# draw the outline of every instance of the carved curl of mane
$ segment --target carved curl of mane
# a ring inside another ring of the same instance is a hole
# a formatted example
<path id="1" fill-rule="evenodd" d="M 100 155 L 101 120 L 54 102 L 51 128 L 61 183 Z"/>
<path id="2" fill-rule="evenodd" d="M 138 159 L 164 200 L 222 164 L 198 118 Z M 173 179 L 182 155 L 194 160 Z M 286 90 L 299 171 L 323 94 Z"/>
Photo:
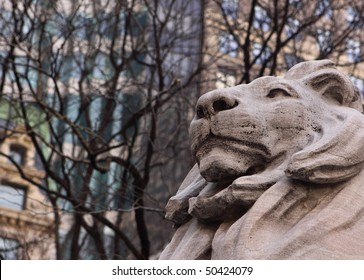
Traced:
<path id="1" fill-rule="evenodd" d="M 362 103 L 359 92 L 347 76 L 336 69 L 334 64 L 328 60 L 302 62 L 293 67 L 281 78 L 261 78 L 247 85 L 240 85 L 222 92 L 212 92 L 200 98 L 200 104 L 207 104 L 207 100 L 222 95 L 229 110 L 225 110 L 224 115 L 237 113 L 242 102 L 232 101 L 247 92 L 264 91 L 273 79 L 286 85 L 288 89 L 297 91 L 299 96 L 290 103 L 278 102 L 271 106 L 273 112 L 279 106 L 284 109 L 285 104 L 301 104 L 305 111 L 308 127 L 303 141 L 303 136 L 292 135 L 290 142 L 279 141 L 274 145 L 269 145 L 269 140 L 280 133 L 270 123 L 273 115 L 269 115 L 270 111 L 259 111 L 258 114 L 267 114 L 263 123 L 266 130 L 259 139 L 266 144 L 267 154 L 273 156 L 260 159 L 262 168 L 252 173 L 244 173 L 246 169 L 257 166 L 257 156 L 244 162 L 247 166 L 238 177 L 231 182 L 213 180 L 224 176 L 210 176 L 211 170 L 204 171 L 206 179 L 200 175 L 201 166 L 195 165 L 188 175 L 175 196 L 168 201 L 166 217 L 179 226 L 171 242 L 161 255 L 161 259 L 196 259 L 203 258 L 226 259 L 282 259 L 291 258 L 295 259 L 312 258 L 326 259 L 339 258 L 364 258 L 364 209 L 364 120 Z M 208 123 L 211 131 L 212 119 L 195 119 L 191 125 L 192 140 L 202 138 L 203 126 Z M 214 172 L 224 172 L 219 165 L 213 162 Z M 296 146 L 290 149 L 285 150 L 284 145 Z M 242 132 L 242 142 L 246 141 L 245 136 Z M 282 136 L 287 137 L 287 131 Z"/>

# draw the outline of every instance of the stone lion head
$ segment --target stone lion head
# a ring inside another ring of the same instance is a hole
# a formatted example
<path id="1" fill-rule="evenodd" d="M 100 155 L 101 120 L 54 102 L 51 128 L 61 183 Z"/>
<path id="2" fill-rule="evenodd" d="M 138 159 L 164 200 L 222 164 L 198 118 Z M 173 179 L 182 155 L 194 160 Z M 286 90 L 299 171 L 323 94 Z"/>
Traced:
<path id="1" fill-rule="evenodd" d="M 197 164 L 191 171 L 175 196 L 171 198 L 167 206 L 167 217 L 180 226 L 193 217 L 201 221 L 222 221 L 243 215 L 265 191 L 280 180 L 296 180 L 317 184 L 325 184 L 342 182 L 351 178 L 363 170 L 364 162 L 364 141 L 363 133 L 356 133 L 359 129 L 364 130 L 363 107 L 359 92 L 347 76 L 337 70 L 332 62 L 328 60 L 302 62 L 293 67 L 282 77 L 261 77 L 248 84 L 239 85 L 231 88 L 214 90 L 201 96 L 196 105 L 196 114 L 190 126 L 190 134 L 192 151 L 197 160 Z"/>

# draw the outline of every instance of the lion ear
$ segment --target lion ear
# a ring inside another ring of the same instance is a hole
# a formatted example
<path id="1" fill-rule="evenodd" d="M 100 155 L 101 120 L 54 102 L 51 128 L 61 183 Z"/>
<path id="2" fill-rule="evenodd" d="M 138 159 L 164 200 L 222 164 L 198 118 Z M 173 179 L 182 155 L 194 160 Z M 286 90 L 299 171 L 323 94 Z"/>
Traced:
<path id="1" fill-rule="evenodd" d="M 304 84 L 310 86 L 313 90 L 319 94 L 324 98 L 337 102 L 341 105 L 353 108 L 362 111 L 362 106 L 358 90 L 356 88 L 348 77 L 342 73 L 335 69 L 324 69 L 313 73 L 309 75 L 303 79 Z"/>
<path id="2" fill-rule="evenodd" d="M 361 113 L 351 109 L 342 108 L 343 112 L 342 118 L 338 124 L 323 130 L 323 136 L 319 141 L 294 154 L 291 159 L 285 172 L 289 178 L 310 182 L 319 183 L 334 183 L 344 181 L 356 175 L 364 169 L 364 117 Z"/>
<path id="3" fill-rule="evenodd" d="M 334 63 L 329 60 L 318 60 L 316 61 L 310 61 L 299 63 L 290 69 L 285 76 L 285 78 L 292 79 L 296 79 L 302 81 L 304 85 L 310 87 L 317 93 L 325 99 L 335 102 L 341 105 L 353 108 L 363 113 L 363 107 L 361 101 L 360 94 L 357 88 L 354 86 L 349 77 L 337 70 Z"/>

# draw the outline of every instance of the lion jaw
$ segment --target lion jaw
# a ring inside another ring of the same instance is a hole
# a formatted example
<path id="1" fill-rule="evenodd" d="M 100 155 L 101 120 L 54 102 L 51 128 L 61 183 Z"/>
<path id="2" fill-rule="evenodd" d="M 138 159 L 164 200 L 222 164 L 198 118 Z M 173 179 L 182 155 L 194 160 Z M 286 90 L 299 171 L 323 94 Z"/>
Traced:
<path id="1" fill-rule="evenodd" d="M 201 175 L 209 182 L 219 182 L 228 181 L 232 182 L 233 180 L 242 176 L 251 175 L 263 169 L 264 167 L 264 163 L 268 162 L 268 156 L 264 146 L 252 143 L 230 139 L 226 139 L 210 136 L 196 151 L 196 156 Z"/>

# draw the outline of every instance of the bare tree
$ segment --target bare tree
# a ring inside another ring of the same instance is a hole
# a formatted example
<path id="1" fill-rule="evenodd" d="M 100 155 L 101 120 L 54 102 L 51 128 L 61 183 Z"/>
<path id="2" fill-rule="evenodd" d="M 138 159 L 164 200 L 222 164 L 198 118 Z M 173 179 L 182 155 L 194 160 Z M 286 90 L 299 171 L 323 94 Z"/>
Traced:
<path id="1" fill-rule="evenodd" d="M 49 206 L 45 211 L 53 216 L 52 237 L 57 259 L 124 259 L 128 258 L 147 259 L 163 248 L 171 233 L 170 226 L 163 220 L 165 201 L 173 194 L 193 162 L 189 153 L 188 128 L 197 98 L 206 91 L 216 87 L 249 82 L 258 76 L 279 74 L 301 60 L 331 58 L 355 77 L 362 78 L 362 49 L 363 1 L 333 1 L 257 0 L 250 1 L 218 0 L 201 1 L 185 0 L 72 1 L 7 0 L 0 3 L 0 91 L 1 143 L 18 134 L 20 126 L 34 148 L 33 165 L 44 174 L 37 179 L 8 151 L 0 150 L 0 158 L 8 159 L 22 179 L 38 189 L 48 198 Z"/>
<path id="2" fill-rule="evenodd" d="M 303 60 L 330 58 L 350 74 L 356 75 L 363 70 L 357 68 L 363 62 L 362 47 L 364 40 L 361 30 L 363 26 L 363 11 L 364 7 L 362 1 L 353 0 L 349 1 L 333 0 L 309 1 L 281 0 L 267 1 L 263 0 L 241 1 L 214 0 L 207 2 L 208 9 L 206 30 L 219 37 L 211 41 L 209 46 L 211 55 L 215 57 L 217 48 L 226 55 L 218 60 L 220 65 L 233 69 L 236 79 L 236 83 L 248 83 L 261 75 L 277 75 L 287 70 L 295 64 Z"/>
<path id="3" fill-rule="evenodd" d="M 5 1 L 2 5 L 2 22 L 1 43 L 3 47 L 1 79 L 0 83 L 3 103 L 9 104 L 7 115 L 25 127 L 25 131 L 35 148 L 36 165 L 46 172 L 42 182 L 37 182 L 25 173 L 21 165 L 13 161 L 23 179 L 35 185 L 45 193 L 51 203 L 56 226 L 54 231 L 57 259 L 78 259 L 83 258 L 112 259 L 132 257 L 142 259 L 149 258 L 151 245 L 149 236 L 148 225 L 159 224 L 161 219 L 145 221 L 145 212 L 149 211 L 164 217 L 164 202 L 174 189 L 164 189 L 165 185 L 157 182 L 157 168 L 168 163 L 177 157 L 186 155 L 185 117 L 189 103 L 184 102 L 186 90 L 194 90 L 195 79 L 200 70 L 199 59 L 199 40 L 189 32 L 194 29 L 199 33 L 200 12 L 194 10 L 192 1 Z M 178 170 L 169 169 L 168 180 L 180 180 L 189 167 L 187 160 L 185 165 L 181 164 Z M 152 179 L 155 184 L 147 190 Z M 37 110 L 37 117 L 31 114 Z"/>

